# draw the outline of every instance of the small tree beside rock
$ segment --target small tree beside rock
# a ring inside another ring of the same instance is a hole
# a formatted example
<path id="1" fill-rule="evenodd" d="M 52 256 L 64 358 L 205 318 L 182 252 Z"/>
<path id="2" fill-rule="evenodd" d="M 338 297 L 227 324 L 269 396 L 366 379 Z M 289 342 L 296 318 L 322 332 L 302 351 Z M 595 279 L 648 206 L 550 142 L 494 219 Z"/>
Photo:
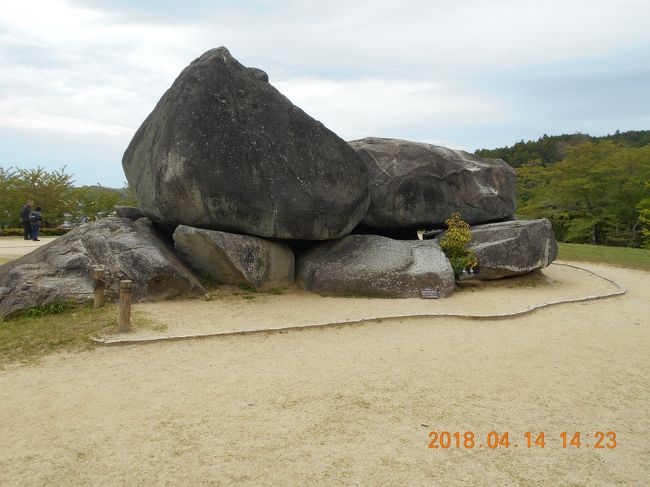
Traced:
<path id="1" fill-rule="evenodd" d="M 469 224 L 462 220 L 461 216 L 458 212 L 454 212 L 449 219 L 445 220 L 445 223 L 448 227 L 440 240 L 440 245 L 450 261 L 457 277 L 465 269 L 473 269 L 477 264 L 477 257 L 473 250 L 468 248 L 471 242 L 472 238 Z"/>

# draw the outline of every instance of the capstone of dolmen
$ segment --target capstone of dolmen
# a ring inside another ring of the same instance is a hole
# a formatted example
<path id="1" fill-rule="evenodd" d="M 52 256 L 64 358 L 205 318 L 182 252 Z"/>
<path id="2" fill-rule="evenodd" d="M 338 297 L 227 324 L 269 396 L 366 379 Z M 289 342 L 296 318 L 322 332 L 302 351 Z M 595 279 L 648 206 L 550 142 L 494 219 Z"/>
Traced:
<path id="1" fill-rule="evenodd" d="M 369 201 L 367 170 L 362 160 L 347 143 L 292 103 L 268 82 L 268 77 L 262 70 L 246 67 L 235 59 L 225 47 L 206 52 L 184 69 L 137 131 L 125 152 L 122 162 L 127 178 L 137 197 L 139 209 L 155 222 L 171 227 L 182 225 L 272 238 L 319 240 L 339 238 L 349 233 L 365 216 Z"/>

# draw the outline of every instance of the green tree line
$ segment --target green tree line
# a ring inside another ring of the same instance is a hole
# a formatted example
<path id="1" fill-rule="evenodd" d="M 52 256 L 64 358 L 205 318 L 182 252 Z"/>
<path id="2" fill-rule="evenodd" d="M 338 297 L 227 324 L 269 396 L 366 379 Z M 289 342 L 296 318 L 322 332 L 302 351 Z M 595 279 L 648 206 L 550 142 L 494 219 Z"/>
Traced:
<path id="1" fill-rule="evenodd" d="M 515 166 L 518 177 L 518 218 L 547 218 L 552 222 L 558 241 L 636 247 L 644 246 L 650 248 L 650 131 L 615 133 L 611 136 L 596 138 L 580 134 L 552 137 L 545 136 L 533 142 L 515 144 L 512 148 L 500 148 L 493 151 L 481 150 L 475 153 L 489 157 L 500 157 Z"/>
<path id="2" fill-rule="evenodd" d="M 552 136 L 544 135 L 536 140 L 522 141 L 516 143 L 511 147 L 504 147 L 493 149 L 481 149 L 474 151 L 476 155 L 501 159 L 516 168 L 527 164 L 532 161 L 536 161 L 546 166 L 551 165 L 565 158 L 570 149 L 588 142 L 597 143 L 603 141 L 608 141 L 628 147 L 642 147 L 650 144 L 650 131 L 629 131 L 623 132 L 617 131 L 613 134 L 601 137 L 596 137 L 581 133 Z"/>
<path id="3" fill-rule="evenodd" d="M 0 166 L 0 228 L 17 227 L 21 226 L 19 214 L 26 201 L 30 199 L 43 210 L 43 227 L 56 227 L 66 223 L 74 225 L 94 220 L 111 212 L 116 204 L 131 205 L 135 204 L 135 200 L 128 188 L 116 189 L 99 186 L 89 186 L 75 187 L 73 177 L 64 167 L 59 170 L 48 171 L 40 166 L 34 169 L 24 169 Z"/>

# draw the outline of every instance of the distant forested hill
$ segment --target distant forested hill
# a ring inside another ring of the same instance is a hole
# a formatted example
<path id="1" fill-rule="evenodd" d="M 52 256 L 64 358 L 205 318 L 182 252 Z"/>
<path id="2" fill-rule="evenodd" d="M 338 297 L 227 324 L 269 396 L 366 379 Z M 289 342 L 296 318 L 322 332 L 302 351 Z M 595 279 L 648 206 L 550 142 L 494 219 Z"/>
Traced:
<path id="1" fill-rule="evenodd" d="M 596 143 L 602 141 L 610 141 L 618 145 L 624 145 L 628 147 L 642 147 L 650 144 L 650 130 L 644 131 L 633 131 L 621 132 L 617 131 L 612 135 L 597 137 L 579 133 L 554 136 L 543 135 L 535 141 L 521 141 L 516 143 L 511 147 L 505 147 L 494 149 L 480 149 L 475 151 L 475 155 L 502 159 L 513 167 L 519 167 L 531 161 L 537 161 L 546 166 L 562 160 L 566 155 L 569 148 L 588 142 Z"/>
<path id="2" fill-rule="evenodd" d="M 518 218 L 548 218 L 552 222 L 557 237 L 560 241 L 650 248 L 650 131 L 631 131 L 622 133 L 618 131 L 612 135 L 597 137 L 581 134 L 540 137 L 537 141 L 520 142 L 511 147 L 477 150 L 475 154 L 486 157 L 500 158 L 515 167 L 518 177 Z"/>

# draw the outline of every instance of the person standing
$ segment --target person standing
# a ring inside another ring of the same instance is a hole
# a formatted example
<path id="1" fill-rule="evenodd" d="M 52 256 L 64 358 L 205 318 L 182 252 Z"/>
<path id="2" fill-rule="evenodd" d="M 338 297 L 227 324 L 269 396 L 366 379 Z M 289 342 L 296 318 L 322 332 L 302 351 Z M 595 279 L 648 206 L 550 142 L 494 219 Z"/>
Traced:
<path id="1" fill-rule="evenodd" d="M 24 239 L 29 241 L 32 237 L 31 230 L 31 226 L 30 215 L 32 211 L 33 200 L 27 200 L 25 206 L 21 209 L 20 216 L 21 221 L 24 227 Z"/>
<path id="2" fill-rule="evenodd" d="M 37 206 L 34 211 L 30 212 L 31 232 L 31 239 L 34 241 L 39 241 L 38 237 L 40 228 L 42 223 L 42 210 L 40 206 Z"/>

